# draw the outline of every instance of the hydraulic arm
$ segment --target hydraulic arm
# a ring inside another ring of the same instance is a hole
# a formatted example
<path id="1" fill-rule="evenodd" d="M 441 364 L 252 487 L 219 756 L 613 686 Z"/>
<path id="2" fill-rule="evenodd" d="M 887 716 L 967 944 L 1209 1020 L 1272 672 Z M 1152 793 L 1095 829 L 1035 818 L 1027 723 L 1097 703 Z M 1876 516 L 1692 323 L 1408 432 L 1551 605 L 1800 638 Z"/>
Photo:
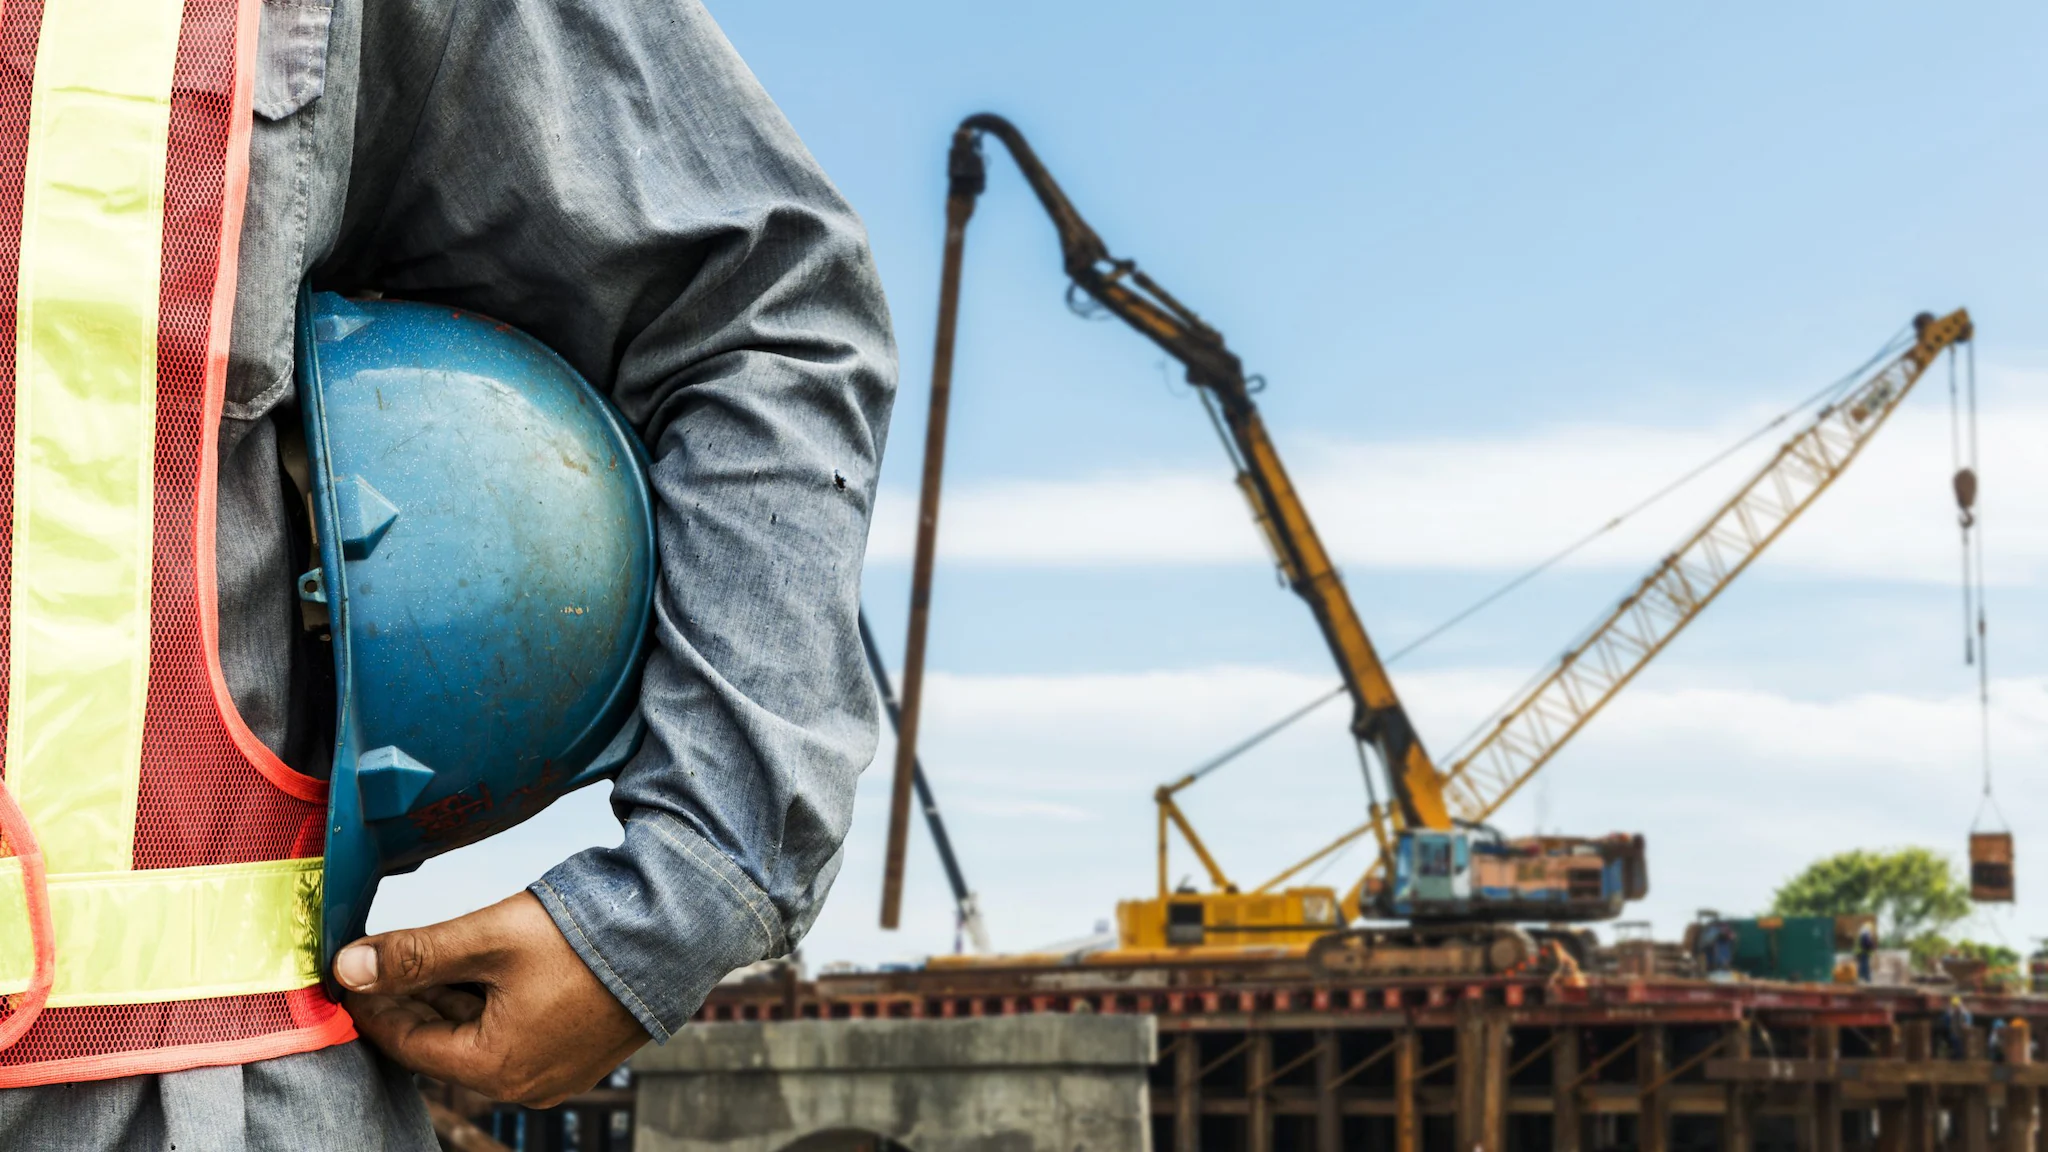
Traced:
<path id="1" fill-rule="evenodd" d="M 902 735 L 896 766 L 901 801 L 892 813 L 891 870 L 885 873 L 885 886 L 901 880 L 896 827 L 908 818 L 908 789 L 900 786 L 911 774 L 922 683 L 923 642 L 937 523 L 939 477 L 933 465 L 935 444 L 942 454 L 945 389 L 949 384 L 965 226 L 987 182 L 981 139 L 990 135 L 1003 142 L 1056 226 L 1067 272 L 1074 286 L 1178 360 L 1221 428 L 1237 467 L 1238 481 L 1289 585 L 1311 606 L 1353 699 L 1352 731 L 1358 740 L 1374 748 L 1387 772 L 1402 827 L 1451 828 L 1443 780 L 1419 739 L 1259 415 L 1242 363 L 1217 331 L 1128 260 L 1116 258 L 1078 212 L 1016 128 L 1002 117 L 984 113 L 966 118 L 955 133 L 949 157 L 948 223 L 935 358 L 933 404 L 913 575 L 911 636 L 905 662 Z M 894 907 L 885 891 L 885 909 Z"/>

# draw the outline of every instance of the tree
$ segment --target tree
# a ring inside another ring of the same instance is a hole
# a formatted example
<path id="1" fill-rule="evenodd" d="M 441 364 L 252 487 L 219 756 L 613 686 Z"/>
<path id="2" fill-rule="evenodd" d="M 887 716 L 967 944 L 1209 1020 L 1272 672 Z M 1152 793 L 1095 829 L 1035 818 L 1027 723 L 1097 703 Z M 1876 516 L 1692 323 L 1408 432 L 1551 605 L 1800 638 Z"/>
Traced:
<path id="1" fill-rule="evenodd" d="M 1925 848 L 1911 847 L 1884 852 L 1850 851 L 1819 860 L 1777 889 L 1770 910 L 1774 915 L 1817 915 L 1874 914 L 1878 917 L 1880 938 L 1887 947 L 1908 947 L 1923 937 L 1937 936 L 1972 913 L 1969 893 L 1945 856 Z"/>
<path id="2" fill-rule="evenodd" d="M 1933 972 L 1941 970 L 1942 962 L 1949 957 L 1983 961 L 1987 967 L 1983 979 L 1987 984 L 2017 991 L 2022 983 L 2019 954 L 2008 946 L 1965 939 L 1952 941 L 1937 934 L 1929 933 L 1915 940 L 1911 947 L 1912 960 L 1917 969 Z"/>

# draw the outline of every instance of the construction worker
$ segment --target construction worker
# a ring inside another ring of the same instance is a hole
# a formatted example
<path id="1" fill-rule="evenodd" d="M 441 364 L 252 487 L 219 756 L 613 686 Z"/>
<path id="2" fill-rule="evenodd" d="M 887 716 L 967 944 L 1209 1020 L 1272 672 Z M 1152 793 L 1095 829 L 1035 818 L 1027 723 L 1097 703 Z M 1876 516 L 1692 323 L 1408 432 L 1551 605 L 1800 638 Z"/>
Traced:
<path id="1" fill-rule="evenodd" d="M 1878 942 L 1872 923 L 1867 920 L 1860 924 L 1857 935 L 1855 953 L 1858 981 L 1864 984 L 1872 983 L 1872 973 L 1873 959 Z"/>
<path id="2" fill-rule="evenodd" d="M 411 1071 L 533 1106 L 588 1088 L 643 1044 L 668 1040 L 728 971 L 797 946 L 832 882 L 857 780 L 877 741 L 876 708 L 855 627 L 859 574 L 896 371 L 885 305 L 860 224 L 696 0 L 34 0 L 0 6 L 0 317 L 15 353 L 0 369 L 9 535 L 0 835 L 0 1149 L 435 1149 Z M 639 704 L 648 734 L 611 793 L 624 843 L 571 856 L 493 906 L 448 922 L 359 940 L 320 973 L 298 922 L 317 898 L 331 704 L 324 638 L 300 629 L 294 550 L 304 547 L 279 442 L 294 420 L 294 297 L 307 277 L 316 289 L 419 300 L 482 313 L 538 337 L 614 401 L 647 447 L 660 577 Z M 319 982 L 329 974 L 348 990 L 337 1006 Z"/>
<path id="3" fill-rule="evenodd" d="M 1737 935 L 1732 925 L 1724 921 L 1714 921 L 1706 928 L 1704 941 L 1707 969 L 1710 977 L 1731 972 L 1733 967 L 1737 943 Z"/>
<path id="4" fill-rule="evenodd" d="M 1950 1059 L 1963 1060 L 1968 1056 L 1966 1037 L 1973 1025 L 1973 1016 L 1960 996 L 1952 995 L 1942 1015 L 1943 1033 Z"/>

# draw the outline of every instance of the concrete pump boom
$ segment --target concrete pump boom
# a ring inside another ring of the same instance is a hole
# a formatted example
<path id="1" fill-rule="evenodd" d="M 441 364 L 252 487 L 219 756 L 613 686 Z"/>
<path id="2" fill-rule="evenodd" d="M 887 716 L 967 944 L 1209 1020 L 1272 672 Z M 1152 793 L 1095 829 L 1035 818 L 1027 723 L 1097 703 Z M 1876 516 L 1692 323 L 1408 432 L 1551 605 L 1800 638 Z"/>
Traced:
<path id="1" fill-rule="evenodd" d="M 901 879 L 901 838 L 907 827 L 922 685 L 923 655 L 937 523 L 939 480 L 965 226 L 987 181 L 980 141 L 990 135 L 1003 142 L 1056 226 L 1068 275 L 1077 288 L 1178 360 L 1222 427 L 1238 470 L 1237 481 L 1291 588 L 1309 603 L 1353 699 L 1352 733 L 1375 749 L 1389 778 L 1402 826 L 1449 829 L 1452 819 L 1443 794 L 1444 781 L 1423 747 L 1258 413 L 1242 363 L 1220 334 L 1129 261 L 1116 258 L 1071 203 L 1017 129 L 1004 118 L 984 113 L 964 120 L 954 135 L 949 157 L 948 219 L 926 464 L 913 566 L 912 617 L 904 669 L 902 717 L 884 894 L 884 925 L 896 905 L 889 892 Z"/>

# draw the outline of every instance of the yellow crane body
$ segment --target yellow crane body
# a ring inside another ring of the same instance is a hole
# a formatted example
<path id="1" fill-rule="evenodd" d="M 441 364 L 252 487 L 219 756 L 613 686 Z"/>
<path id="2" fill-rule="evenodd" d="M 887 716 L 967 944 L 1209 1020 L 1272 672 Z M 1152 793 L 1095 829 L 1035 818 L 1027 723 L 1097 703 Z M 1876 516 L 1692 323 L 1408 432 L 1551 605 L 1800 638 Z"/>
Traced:
<path id="1" fill-rule="evenodd" d="M 1968 312 L 1959 309 L 1945 317 L 1920 317 L 1914 345 L 1786 440 L 1771 459 L 1604 616 L 1569 646 L 1545 677 L 1497 713 L 1493 727 L 1447 771 L 1443 791 L 1456 818 L 1476 822 L 1494 813 L 1802 514 L 1848 468 L 1942 351 L 1972 334 Z"/>
<path id="2" fill-rule="evenodd" d="M 1444 775 L 1443 794 L 1454 819 L 1478 824 L 1496 812 L 1842 475 L 1943 351 L 1974 336 L 1966 309 L 1939 317 L 1923 314 L 1915 319 L 1913 344 L 1800 428 L 1718 508 L 1572 644 L 1540 679 L 1498 711 L 1474 744 L 1455 759 Z M 1381 862 L 1377 860 L 1343 900 L 1349 915 L 1368 904 Z M 1386 819 L 1380 816 L 1372 829 L 1356 830 L 1349 839 L 1374 831 L 1387 835 Z"/>

